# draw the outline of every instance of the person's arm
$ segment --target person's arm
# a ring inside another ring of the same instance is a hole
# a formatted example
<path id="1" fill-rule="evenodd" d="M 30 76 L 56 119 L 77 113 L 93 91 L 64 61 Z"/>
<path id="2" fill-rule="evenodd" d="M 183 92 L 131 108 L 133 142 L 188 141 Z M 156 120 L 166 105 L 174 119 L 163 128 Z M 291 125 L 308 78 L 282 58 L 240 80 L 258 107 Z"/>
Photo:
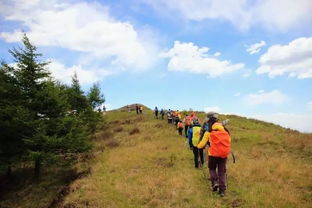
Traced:
<path id="1" fill-rule="evenodd" d="M 197 148 L 201 149 L 205 147 L 209 141 L 210 135 L 210 133 L 209 132 L 205 132 L 203 138 L 197 146 Z"/>
<path id="2" fill-rule="evenodd" d="M 189 146 L 192 147 L 193 147 L 192 140 L 193 133 L 193 129 L 191 127 L 188 131 L 188 138 Z"/>

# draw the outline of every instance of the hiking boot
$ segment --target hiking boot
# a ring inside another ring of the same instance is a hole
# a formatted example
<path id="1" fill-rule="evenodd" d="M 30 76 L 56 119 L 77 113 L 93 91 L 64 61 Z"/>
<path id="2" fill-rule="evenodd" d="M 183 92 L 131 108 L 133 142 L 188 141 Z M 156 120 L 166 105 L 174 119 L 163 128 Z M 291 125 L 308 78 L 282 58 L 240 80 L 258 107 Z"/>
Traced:
<path id="1" fill-rule="evenodd" d="M 219 187 L 218 183 L 217 185 L 216 183 L 214 186 L 213 184 L 212 190 L 213 192 L 217 192 Z"/>
<path id="2" fill-rule="evenodd" d="M 224 197 L 225 196 L 225 192 L 223 191 L 219 191 L 219 193 L 220 197 Z"/>

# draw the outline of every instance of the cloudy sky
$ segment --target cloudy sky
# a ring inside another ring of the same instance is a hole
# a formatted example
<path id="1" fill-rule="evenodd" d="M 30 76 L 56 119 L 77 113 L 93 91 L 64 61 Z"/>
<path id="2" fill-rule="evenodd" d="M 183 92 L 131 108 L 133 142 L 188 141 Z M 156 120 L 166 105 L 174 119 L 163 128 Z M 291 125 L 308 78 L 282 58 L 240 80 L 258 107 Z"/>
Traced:
<path id="1" fill-rule="evenodd" d="M 25 31 L 30 39 L 44 55 L 43 59 L 51 61 L 49 68 L 55 78 L 70 84 L 70 77 L 76 72 L 85 91 L 95 82 L 99 82 L 107 101 L 107 106 L 112 109 L 131 103 L 142 103 L 150 107 L 178 109 L 213 110 L 222 113 L 232 113 L 269 121 L 305 132 L 312 132 L 312 0 L 306 0 L 157 0 L 24 0 L 0 0 L 0 58 L 11 64 L 12 59 L 8 53 L 9 48 L 20 46 L 21 31 Z"/>

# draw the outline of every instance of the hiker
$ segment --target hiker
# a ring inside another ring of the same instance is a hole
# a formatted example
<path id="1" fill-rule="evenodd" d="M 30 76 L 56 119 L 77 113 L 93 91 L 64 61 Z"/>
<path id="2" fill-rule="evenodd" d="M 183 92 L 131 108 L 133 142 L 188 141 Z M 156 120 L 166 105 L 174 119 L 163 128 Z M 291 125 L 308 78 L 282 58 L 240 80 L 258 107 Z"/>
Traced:
<path id="1" fill-rule="evenodd" d="M 208 165 L 210 176 L 211 183 L 212 187 L 212 191 L 215 192 L 219 190 L 219 194 L 222 198 L 225 194 L 226 186 L 226 163 L 228 154 L 230 153 L 231 139 L 229 131 L 221 124 L 223 123 L 218 122 L 218 113 L 211 112 L 207 114 L 209 129 L 204 135 L 202 141 L 196 146 L 202 150 L 207 144 L 210 146 L 208 150 Z"/>
<path id="2" fill-rule="evenodd" d="M 144 113 L 143 112 L 143 106 L 140 106 L 139 109 L 140 114 Z"/>
<path id="3" fill-rule="evenodd" d="M 103 115 L 107 114 L 106 113 L 106 108 L 104 104 L 103 106 Z"/>
<path id="4" fill-rule="evenodd" d="M 206 117 L 201 129 L 200 136 L 200 141 L 201 141 L 205 133 L 205 132 L 209 132 L 209 125 L 208 121 L 209 121 L 208 117 Z"/>
<path id="5" fill-rule="evenodd" d="M 191 124 L 191 118 L 187 113 L 185 119 L 184 117 L 184 122 L 185 126 L 184 127 L 185 133 L 185 137 L 188 138 L 188 131 Z"/>
<path id="6" fill-rule="evenodd" d="M 155 111 L 154 109 L 156 119 L 158 119 L 158 109 L 159 108 L 155 107 Z"/>
<path id="7" fill-rule="evenodd" d="M 172 123 L 172 114 L 170 108 L 167 113 L 168 124 Z"/>
<path id="8" fill-rule="evenodd" d="M 131 109 L 129 105 L 127 105 L 128 112 L 130 112 Z"/>
<path id="9" fill-rule="evenodd" d="M 136 113 L 139 114 L 139 107 L 136 103 Z"/>
<path id="10" fill-rule="evenodd" d="M 182 120 L 180 120 L 177 125 L 177 129 L 179 133 L 179 135 L 181 135 L 182 137 L 183 127 L 184 126 Z"/>
<path id="11" fill-rule="evenodd" d="M 190 128 L 188 132 L 188 138 L 190 149 L 194 150 L 193 151 L 194 156 L 194 160 L 195 168 L 201 167 L 202 166 L 204 162 L 203 149 L 196 148 L 199 142 L 199 139 L 200 135 L 201 127 L 198 119 L 194 118 L 193 123 Z M 200 159 L 200 161 L 197 160 Z"/>
<path id="12" fill-rule="evenodd" d="M 164 109 L 161 109 L 160 113 L 162 121 L 163 119 L 164 121 L 164 117 L 165 113 Z"/>
<path id="13" fill-rule="evenodd" d="M 175 125 L 177 125 L 179 121 L 180 121 L 182 117 L 180 112 L 179 111 L 179 110 L 176 111 L 175 120 Z"/>

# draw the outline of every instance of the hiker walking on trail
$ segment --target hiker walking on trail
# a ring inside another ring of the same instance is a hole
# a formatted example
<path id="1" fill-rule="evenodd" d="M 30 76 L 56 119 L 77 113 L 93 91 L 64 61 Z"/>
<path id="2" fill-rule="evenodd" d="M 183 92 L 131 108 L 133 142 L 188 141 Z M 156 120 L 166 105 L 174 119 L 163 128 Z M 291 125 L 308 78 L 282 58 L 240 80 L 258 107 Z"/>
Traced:
<path id="1" fill-rule="evenodd" d="M 193 150 L 194 158 L 194 162 L 195 168 L 199 168 L 198 167 L 203 165 L 204 162 L 203 149 L 196 148 L 199 142 L 201 127 L 199 122 L 198 119 L 194 119 L 193 122 L 193 123 L 188 132 L 188 139 L 190 148 Z M 200 161 L 197 160 L 200 159 Z"/>
<path id="2" fill-rule="evenodd" d="M 164 109 L 161 109 L 160 113 L 162 121 L 163 119 L 164 121 L 164 117 L 165 113 Z"/>
<path id="3" fill-rule="evenodd" d="M 179 135 L 183 136 L 182 135 L 183 129 L 184 126 L 182 121 L 180 120 L 177 125 L 177 129 L 179 133 Z"/>
<path id="4" fill-rule="evenodd" d="M 172 123 L 172 113 L 170 109 L 169 109 L 167 113 L 168 124 Z"/>
<path id="5" fill-rule="evenodd" d="M 202 141 L 196 146 L 201 149 L 210 144 L 208 151 L 208 166 L 209 170 L 212 189 L 215 192 L 219 190 L 220 197 L 223 197 L 225 193 L 226 187 L 226 163 L 228 154 L 230 153 L 231 139 L 229 131 L 221 124 L 223 123 L 218 122 L 218 113 L 211 112 L 207 114 L 209 129 L 204 135 Z"/>
<path id="6" fill-rule="evenodd" d="M 158 108 L 156 106 L 154 111 L 155 113 L 155 118 L 158 119 Z"/>
<path id="7" fill-rule="evenodd" d="M 184 125 L 185 123 L 184 129 L 185 133 L 185 137 L 188 138 L 188 131 L 191 124 L 191 117 L 186 114 L 186 117 L 184 119 Z"/>
<path id="8" fill-rule="evenodd" d="M 136 103 L 136 113 L 139 114 L 139 107 Z"/>

